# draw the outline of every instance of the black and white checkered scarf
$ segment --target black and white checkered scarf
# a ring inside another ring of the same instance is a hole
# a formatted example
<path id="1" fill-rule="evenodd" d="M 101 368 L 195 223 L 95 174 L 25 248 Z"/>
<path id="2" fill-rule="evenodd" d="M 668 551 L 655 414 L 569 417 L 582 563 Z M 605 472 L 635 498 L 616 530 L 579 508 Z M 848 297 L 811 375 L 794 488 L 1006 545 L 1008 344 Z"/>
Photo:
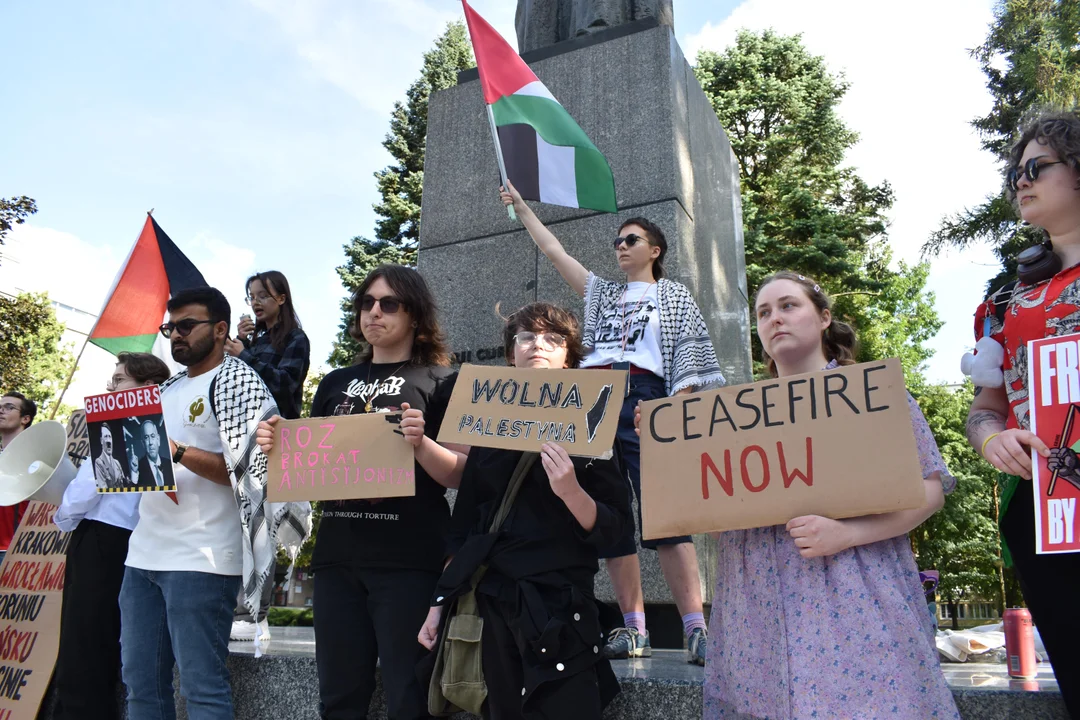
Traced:
<path id="1" fill-rule="evenodd" d="M 283 545 L 293 562 L 311 529 L 311 510 L 309 502 L 267 503 L 267 458 L 255 442 L 255 433 L 259 422 L 268 419 L 277 413 L 277 407 L 269 391 L 257 373 L 243 361 L 226 355 L 215 380 L 211 406 L 218 425 L 222 446 L 242 524 L 243 578 L 245 605 L 254 619 L 258 617 L 264 583 L 273 581 L 271 574 L 277 546 Z M 187 376 L 187 371 L 182 371 L 161 385 L 163 391 L 179 379 Z M 256 632 L 255 648 L 256 658 L 262 655 L 262 645 Z"/>

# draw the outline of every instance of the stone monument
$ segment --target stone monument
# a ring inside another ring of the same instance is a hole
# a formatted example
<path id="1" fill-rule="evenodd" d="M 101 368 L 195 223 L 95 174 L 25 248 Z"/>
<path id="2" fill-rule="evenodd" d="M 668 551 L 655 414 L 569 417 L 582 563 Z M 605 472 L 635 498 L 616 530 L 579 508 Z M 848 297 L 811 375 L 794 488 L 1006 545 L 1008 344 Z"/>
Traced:
<path id="1" fill-rule="evenodd" d="M 669 239 L 666 275 L 685 284 L 697 299 L 729 384 L 751 380 L 750 334 L 739 188 L 739 170 L 726 135 L 672 33 L 670 0 L 520 0 L 517 29 L 527 35 L 552 19 L 598 17 L 608 26 L 568 22 L 544 45 L 521 55 L 604 154 L 613 168 L 619 212 L 614 215 L 541 204 L 532 207 L 575 258 L 604 278 L 620 278 L 611 242 L 622 219 L 643 215 L 660 225 Z M 474 70 L 460 73 L 458 86 L 434 94 L 430 99 L 418 267 L 433 289 L 458 363 L 502 363 L 501 317 L 539 298 L 582 312 L 583 304 L 540 253 L 521 224 L 511 221 L 498 197 L 499 172 L 478 78 Z M 682 645 L 682 630 L 654 551 L 641 553 L 644 591 L 654 647 Z M 710 601 L 715 581 L 715 560 L 712 542 L 696 537 L 705 603 Z M 598 597 L 615 600 L 605 571 L 597 576 Z"/>
<path id="2" fill-rule="evenodd" d="M 515 22 L 517 34 L 519 52 L 527 52 L 579 37 L 647 18 L 655 18 L 661 24 L 673 27 L 672 0 L 518 0 Z"/>

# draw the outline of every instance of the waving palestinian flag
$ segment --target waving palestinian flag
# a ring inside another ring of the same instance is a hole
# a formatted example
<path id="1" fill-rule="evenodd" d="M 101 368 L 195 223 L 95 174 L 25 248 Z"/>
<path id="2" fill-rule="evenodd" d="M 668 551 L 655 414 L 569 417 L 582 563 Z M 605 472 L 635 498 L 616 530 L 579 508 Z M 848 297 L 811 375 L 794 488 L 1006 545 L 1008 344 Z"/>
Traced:
<path id="1" fill-rule="evenodd" d="M 172 359 L 166 345 L 155 352 L 155 342 L 167 343 L 157 330 L 166 318 L 166 305 L 170 297 L 181 290 L 206 284 L 202 274 L 178 248 L 152 217 L 148 214 L 143 230 L 116 278 L 112 289 L 89 338 L 90 342 L 117 356 L 121 352 L 152 352 L 168 362 Z"/>
<path id="2" fill-rule="evenodd" d="M 477 63 L 483 93 L 494 119 L 507 176 L 524 198 L 556 205 L 612 212 L 617 211 L 613 174 L 606 159 L 569 114 L 497 31 L 462 0 Z"/>

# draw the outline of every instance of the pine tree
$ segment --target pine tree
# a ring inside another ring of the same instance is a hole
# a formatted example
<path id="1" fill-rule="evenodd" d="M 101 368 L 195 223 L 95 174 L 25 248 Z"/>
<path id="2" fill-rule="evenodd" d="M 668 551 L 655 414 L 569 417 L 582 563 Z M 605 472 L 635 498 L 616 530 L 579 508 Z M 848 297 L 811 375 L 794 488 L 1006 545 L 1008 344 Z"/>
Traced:
<path id="1" fill-rule="evenodd" d="M 990 113 L 971 122 L 982 138 L 982 146 L 999 160 L 1004 173 L 1009 152 L 1019 129 L 1031 116 L 1048 107 L 1071 109 L 1080 106 L 1080 6 L 1075 0 L 1006 0 L 998 5 L 986 41 L 972 52 L 984 72 L 994 103 Z M 948 247 L 963 247 L 978 241 L 991 243 L 1002 263 L 1004 272 L 989 282 L 989 288 L 998 287 L 1015 274 L 1015 258 L 1019 251 L 1043 238 L 1040 231 L 1022 226 L 1017 212 L 1005 196 L 1003 189 L 973 208 L 967 208 L 947 218 L 924 246 L 924 253 L 935 254 Z"/>
<path id="2" fill-rule="evenodd" d="M 396 102 L 391 115 L 390 128 L 382 144 L 395 162 L 374 174 L 382 200 L 373 206 L 378 216 L 374 240 L 361 236 L 354 237 L 344 247 L 347 261 L 336 269 L 348 293 L 342 304 L 343 314 L 338 336 L 328 361 L 334 368 L 351 364 L 360 348 L 348 331 L 354 321 L 351 300 L 352 292 L 372 269 L 383 263 L 415 264 L 418 241 L 427 129 L 427 114 L 429 98 L 433 92 L 451 87 L 456 83 L 458 72 L 475 66 L 464 22 L 450 22 L 432 49 L 425 54 L 421 75 L 408 89 L 405 102 Z"/>

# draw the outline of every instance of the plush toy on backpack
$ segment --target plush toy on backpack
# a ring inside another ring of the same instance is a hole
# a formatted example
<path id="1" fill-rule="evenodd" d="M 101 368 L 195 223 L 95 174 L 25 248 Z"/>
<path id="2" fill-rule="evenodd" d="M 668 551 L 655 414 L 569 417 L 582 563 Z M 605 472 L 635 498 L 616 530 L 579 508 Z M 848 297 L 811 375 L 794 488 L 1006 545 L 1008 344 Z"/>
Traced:
<path id="1" fill-rule="evenodd" d="M 961 360 L 961 371 L 971 378 L 973 384 L 978 387 L 995 388 L 1004 386 L 1004 378 L 1002 368 L 1004 360 L 1004 347 L 988 335 L 984 335 L 975 345 L 975 354 L 966 353 Z"/>

